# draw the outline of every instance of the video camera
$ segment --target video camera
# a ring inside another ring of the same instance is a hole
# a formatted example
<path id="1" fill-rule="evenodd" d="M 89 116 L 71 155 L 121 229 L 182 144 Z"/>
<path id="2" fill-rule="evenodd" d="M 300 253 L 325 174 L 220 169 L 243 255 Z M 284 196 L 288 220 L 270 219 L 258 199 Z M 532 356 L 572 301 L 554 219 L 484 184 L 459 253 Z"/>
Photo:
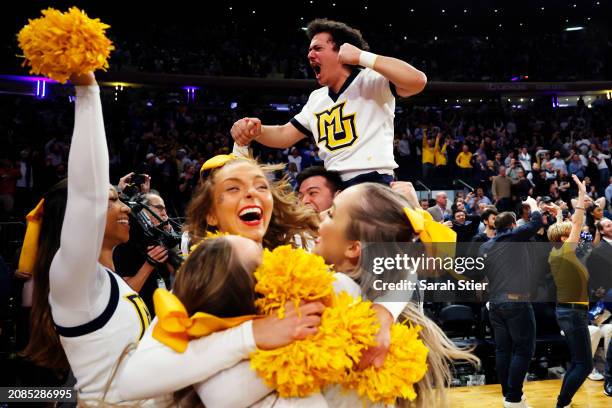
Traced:
<path id="1" fill-rule="evenodd" d="M 177 222 L 170 219 L 164 221 L 146 204 L 144 194 L 138 193 L 132 196 L 126 195 L 125 188 L 119 198 L 125 204 L 131 209 L 129 217 L 130 221 L 130 241 L 138 244 L 145 255 L 149 251 L 146 249 L 150 246 L 162 246 L 168 249 L 168 261 L 176 270 L 181 266 L 182 259 L 178 252 L 173 249 L 181 243 L 181 235 L 174 231 L 180 231 L 181 225 Z M 153 218 L 160 222 L 158 225 L 154 225 L 151 219 Z M 165 228 L 168 224 L 173 228 L 169 232 Z M 157 263 L 151 259 L 148 259 L 151 264 Z"/>
<path id="2" fill-rule="evenodd" d="M 127 197 L 133 197 L 139 194 L 141 191 L 140 189 L 142 184 L 146 183 L 146 174 L 135 174 L 129 178 L 129 183 L 124 187 L 123 192 Z"/>

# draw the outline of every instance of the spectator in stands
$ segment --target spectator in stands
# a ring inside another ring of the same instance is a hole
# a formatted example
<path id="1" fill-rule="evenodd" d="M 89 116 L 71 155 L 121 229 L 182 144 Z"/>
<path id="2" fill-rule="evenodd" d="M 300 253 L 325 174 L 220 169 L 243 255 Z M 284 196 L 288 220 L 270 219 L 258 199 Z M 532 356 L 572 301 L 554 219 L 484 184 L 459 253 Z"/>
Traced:
<path id="1" fill-rule="evenodd" d="M 502 159 L 502 153 L 499 151 L 498 150 L 495 154 L 495 156 L 493 162 L 493 167 L 496 175 L 498 172 L 500 167 L 505 165 Z"/>
<path id="2" fill-rule="evenodd" d="M 296 147 L 292 147 L 290 155 L 288 157 L 288 163 L 294 163 L 296 168 L 296 172 L 298 173 L 302 171 L 302 158 L 299 153 L 298 149 Z"/>
<path id="3" fill-rule="evenodd" d="M 571 160 L 569 164 L 568 169 L 569 174 L 573 174 L 577 176 L 581 179 L 583 179 L 585 175 L 585 167 L 583 163 L 578 154 L 573 154 Z"/>
<path id="4" fill-rule="evenodd" d="M 560 151 L 556 150 L 554 154 L 554 158 L 549 162 L 552 164 L 552 169 L 557 170 L 562 174 L 567 174 L 567 167 L 565 161 L 562 159 Z"/>
<path id="5" fill-rule="evenodd" d="M 183 171 L 180 175 L 177 185 L 177 190 L 175 202 L 176 209 L 179 216 L 184 216 L 185 212 L 186 206 L 197 186 L 197 181 L 195 166 L 191 161 L 183 163 Z"/>
<path id="6" fill-rule="evenodd" d="M 423 176 L 424 180 L 429 180 L 434 176 L 435 162 L 435 141 L 432 139 L 427 137 L 427 132 L 426 130 L 423 131 L 422 148 L 422 166 Z"/>
<path id="7" fill-rule="evenodd" d="M 586 220 L 585 225 L 594 238 L 596 231 L 596 223 L 601 221 L 603 219 L 604 213 L 603 209 L 598 205 L 594 203 L 586 207 Z"/>
<path id="8" fill-rule="evenodd" d="M 474 212 L 478 210 L 479 204 L 492 205 L 491 200 L 484 194 L 484 190 L 481 186 L 476 188 L 476 193 L 470 192 L 466 198 L 467 203 L 470 211 Z"/>
<path id="9" fill-rule="evenodd" d="M 452 229 L 457 233 L 457 242 L 470 242 L 478 232 L 478 228 L 480 221 L 480 216 L 475 214 L 473 215 L 466 215 L 465 209 L 461 209 L 457 208 L 453 213 Z"/>
<path id="10" fill-rule="evenodd" d="M 530 171 L 532 167 L 531 159 L 531 155 L 528 152 L 527 146 L 523 146 L 519 154 L 518 158 L 521 165 L 525 171 Z"/>
<path id="11" fill-rule="evenodd" d="M 19 210 L 18 216 L 22 216 L 25 215 L 23 209 L 32 207 L 33 195 L 33 170 L 31 154 L 29 149 L 23 149 L 20 153 L 20 159 L 17 161 L 16 166 L 19 170 L 22 176 L 16 181 L 15 202 L 15 207 Z"/>
<path id="12" fill-rule="evenodd" d="M 486 156 L 478 154 L 473 156 L 476 158 L 473 161 L 473 179 L 478 185 L 482 186 L 486 186 L 490 183 L 488 179 L 488 170 L 487 165 Z"/>
<path id="13" fill-rule="evenodd" d="M 287 165 L 286 172 L 286 174 L 289 180 L 290 186 L 291 184 L 292 189 L 296 190 L 297 188 L 297 182 L 296 178 L 298 174 L 297 170 L 297 166 L 295 162 L 292 162 Z"/>
<path id="14" fill-rule="evenodd" d="M 428 212 L 431 214 L 433 219 L 438 222 L 446 221 L 445 217 L 446 218 L 451 216 L 451 212 L 449 208 L 447 208 L 448 200 L 447 194 L 444 192 L 438 192 L 435 197 L 436 205 L 427 209 Z"/>
<path id="15" fill-rule="evenodd" d="M 480 219 L 485 228 L 483 232 L 480 233 L 473 237 L 472 242 L 485 242 L 494 237 L 496 233 L 495 226 L 495 220 L 498 214 L 497 210 L 494 206 L 490 206 L 484 210 L 480 216 Z"/>
<path id="16" fill-rule="evenodd" d="M 511 180 L 514 183 L 518 181 L 518 171 L 520 167 L 517 162 L 518 161 L 514 158 L 510 160 L 510 163 L 506 170 L 507 175 Z"/>
<path id="17" fill-rule="evenodd" d="M 499 174 L 493 178 L 492 183 L 492 193 L 494 201 L 498 211 L 506 211 L 512 209 L 511 196 L 511 192 L 512 182 L 510 178 L 506 175 L 506 169 L 503 165 L 499 169 Z"/>
<path id="18" fill-rule="evenodd" d="M 599 178 L 601 185 L 602 189 L 606 187 L 605 183 L 609 180 L 610 175 L 608 166 L 606 160 L 610 160 L 610 154 L 605 154 L 601 152 L 596 144 L 592 144 L 591 147 L 590 156 L 594 161 L 597 165 L 597 168 L 599 172 Z"/>
<path id="19" fill-rule="evenodd" d="M 587 259 L 587 267 L 589 275 L 589 282 L 590 288 L 595 295 L 595 300 L 604 299 L 609 299 L 612 289 L 612 277 L 609 272 L 612 270 L 612 220 L 604 218 L 597 225 L 601 237 L 601 241 L 600 245 L 593 249 L 592 253 Z M 612 341 L 609 337 L 606 342 L 605 336 L 610 334 L 610 324 L 606 324 L 605 330 L 600 331 L 604 338 L 604 347 L 606 362 L 604 374 L 604 394 L 612 398 Z"/>
<path id="20" fill-rule="evenodd" d="M 517 199 L 524 200 L 525 197 L 533 195 L 532 192 L 533 186 L 530 181 L 526 178 L 524 170 L 520 166 L 516 171 L 516 175 L 517 179 L 512 185 L 512 190 L 513 188 L 514 195 Z"/>
<path id="21" fill-rule="evenodd" d="M 588 325 L 588 273 L 585 266 L 578 259 L 576 253 L 576 247 L 580 239 L 580 235 L 585 214 L 584 199 L 586 195 L 586 186 L 574 174 L 573 178 L 578 187 L 579 195 L 575 211 L 571 222 L 556 223 L 549 227 L 547 234 L 550 241 L 561 245 L 552 249 L 549 258 L 550 269 L 554 279 L 557 290 L 557 299 L 556 314 L 559 325 L 563 332 L 570 351 L 571 363 L 565 375 L 557 401 L 557 408 L 569 406 L 573 397 L 593 369 L 593 363 Z"/>
<path id="22" fill-rule="evenodd" d="M 455 162 L 459 170 L 459 174 L 461 178 L 465 181 L 471 180 L 472 174 L 472 155 L 467 144 L 463 144 L 462 150 L 457 157 Z"/>
<path id="23" fill-rule="evenodd" d="M 447 143 L 445 139 L 441 147 L 440 144 L 440 140 L 442 136 L 442 133 L 438 133 L 436 136 L 434 148 L 435 170 L 436 177 L 443 178 L 447 176 L 447 159 L 446 155 Z"/>
<path id="24" fill-rule="evenodd" d="M 607 204 L 608 207 L 611 212 L 612 210 L 612 177 L 609 178 L 609 183 L 605 190 L 605 196 Z"/>

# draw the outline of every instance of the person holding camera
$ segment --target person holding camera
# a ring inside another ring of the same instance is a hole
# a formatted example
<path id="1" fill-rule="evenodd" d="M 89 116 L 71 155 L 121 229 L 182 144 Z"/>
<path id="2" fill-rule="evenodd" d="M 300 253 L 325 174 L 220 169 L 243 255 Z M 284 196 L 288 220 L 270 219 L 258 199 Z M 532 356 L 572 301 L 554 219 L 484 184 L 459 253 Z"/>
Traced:
<path id="1" fill-rule="evenodd" d="M 158 195 L 153 193 L 141 194 L 137 193 L 128 199 L 143 206 L 144 210 L 139 214 L 135 211 L 135 217 L 131 217 L 130 222 L 134 227 L 129 241 L 116 247 L 113 257 L 118 273 L 134 291 L 138 292 L 152 315 L 154 317 L 153 294 L 157 288 L 170 288 L 170 278 L 175 271 L 175 266 L 171 263 L 172 249 L 165 246 L 163 242 L 154 243 L 145 238 L 145 230 L 152 228 L 157 228 L 164 223 L 167 223 L 160 228 L 169 233 L 173 232 L 172 227 L 168 222 L 168 217 L 163 199 Z M 146 175 L 135 175 L 131 173 L 120 179 L 119 187 L 126 196 L 137 191 L 150 191 L 150 177 Z M 145 228 L 137 228 L 134 223 L 144 224 Z"/>
<path id="2" fill-rule="evenodd" d="M 139 193 L 146 194 L 151 190 L 150 186 L 151 178 L 148 174 L 136 174 L 133 172 L 131 172 L 121 178 L 120 179 L 117 188 L 118 192 L 126 195 L 130 197 L 135 195 Z"/>

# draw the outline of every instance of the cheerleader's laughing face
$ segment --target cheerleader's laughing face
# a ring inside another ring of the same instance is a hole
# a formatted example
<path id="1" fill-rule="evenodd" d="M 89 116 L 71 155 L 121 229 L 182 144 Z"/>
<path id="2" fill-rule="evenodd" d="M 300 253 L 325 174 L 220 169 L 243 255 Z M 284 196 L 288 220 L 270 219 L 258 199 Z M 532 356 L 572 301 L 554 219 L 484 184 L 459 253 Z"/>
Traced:
<path id="1" fill-rule="evenodd" d="M 106 225 L 104 233 L 104 241 L 111 247 L 127 242 L 129 239 L 130 227 L 129 220 L 130 208 L 120 200 L 117 192 L 112 185 L 109 189 L 108 208 L 106 218 Z"/>
<path id="2" fill-rule="evenodd" d="M 214 175 L 213 200 L 212 208 L 207 217 L 208 225 L 216 227 L 219 231 L 248 238 L 261 244 L 270 222 L 273 208 L 273 199 L 269 182 L 261 169 L 255 164 L 243 161 L 229 162 Z"/>

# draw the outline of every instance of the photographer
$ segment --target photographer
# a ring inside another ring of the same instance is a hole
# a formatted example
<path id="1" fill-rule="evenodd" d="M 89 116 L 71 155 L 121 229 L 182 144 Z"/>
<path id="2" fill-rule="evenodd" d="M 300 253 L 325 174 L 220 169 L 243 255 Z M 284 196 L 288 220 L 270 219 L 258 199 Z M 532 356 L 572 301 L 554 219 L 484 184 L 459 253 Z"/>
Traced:
<path id="1" fill-rule="evenodd" d="M 144 190 L 150 191 L 147 187 L 150 182 L 150 177 L 146 176 L 143 183 L 130 183 L 122 185 L 122 199 L 132 210 L 130 217 L 130 224 L 131 228 L 130 239 L 127 243 L 117 246 L 113 258 L 117 269 L 117 273 L 124 278 L 130 287 L 139 293 L 154 317 L 154 310 L 152 298 L 154 291 L 158 288 L 170 288 L 171 277 L 180 264 L 180 259 L 176 251 L 176 244 L 172 237 L 177 237 L 167 215 L 164 201 L 159 195 L 152 193 L 140 194 Z M 121 179 L 125 183 L 132 181 L 140 182 L 143 178 L 130 174 Z M 133 195 L 128 198 L 128 193 Z"/>

